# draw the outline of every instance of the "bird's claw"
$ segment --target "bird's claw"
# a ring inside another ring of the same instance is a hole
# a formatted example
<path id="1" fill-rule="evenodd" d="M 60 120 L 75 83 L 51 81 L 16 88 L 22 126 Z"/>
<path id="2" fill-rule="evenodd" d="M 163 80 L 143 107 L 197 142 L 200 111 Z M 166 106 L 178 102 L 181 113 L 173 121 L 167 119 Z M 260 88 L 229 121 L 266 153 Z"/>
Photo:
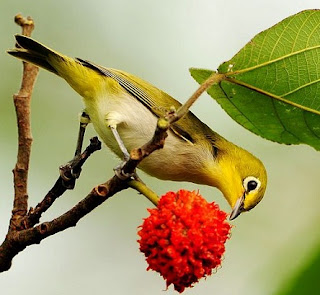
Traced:
<path id="1" fill-rule="evenodd" d="M 126 180 L 130 178 L 132 178 L 134 173 L 125 173 L 123 170 L 123 168 L 126 163 L 126 161 L 124 161 L 113 169 L 115 173 L 115 174 L 118 178 L 122 180 Z"/>
<path id="2" fill-rule="evenodd" d="M 135 179 L 141 181 L 140 177 L 138 175 L 135 170 L 133 173 L 127 173 L 123 171 L 123 167 L 124 167 L 127 161 L 124 161 L 113 169 L 115 173 L 115 174 L 118 178 L 122 180 Z"/>

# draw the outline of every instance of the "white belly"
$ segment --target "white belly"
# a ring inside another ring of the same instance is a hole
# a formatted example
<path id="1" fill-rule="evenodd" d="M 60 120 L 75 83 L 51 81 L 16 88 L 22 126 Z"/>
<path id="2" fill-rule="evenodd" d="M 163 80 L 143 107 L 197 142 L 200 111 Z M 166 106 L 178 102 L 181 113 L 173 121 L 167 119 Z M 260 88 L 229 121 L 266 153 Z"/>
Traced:
<path id="1" fill-rule="evenodd" d="M 121 96 L 107 97 L 100 97 L 94 101 L 85 101 L 87 113 L 90 117 L 96 131 L 105 144 L 116 154 L 121 158 L 124 158 L 113 135 L 109 126 L 116 126 L 119 134 L 124 144 L 129 152 L 134 148 L 140 147 L 151 139 L 154 133 L 157 122 L 157 117 L 136 99 L 124 91 Z M 156 151 L 149 156 L 140 163 L 139 168 L 143 170 L 147 173 L 161 179 L 192 181 L 190 182 L 202 183 L 198 179 L 203 169 L 203 160 L 203 155 L 207 153 L 195 145 L 187 142 L 176 136 L 173 132 L 169 131 L 164 148 Z"/>

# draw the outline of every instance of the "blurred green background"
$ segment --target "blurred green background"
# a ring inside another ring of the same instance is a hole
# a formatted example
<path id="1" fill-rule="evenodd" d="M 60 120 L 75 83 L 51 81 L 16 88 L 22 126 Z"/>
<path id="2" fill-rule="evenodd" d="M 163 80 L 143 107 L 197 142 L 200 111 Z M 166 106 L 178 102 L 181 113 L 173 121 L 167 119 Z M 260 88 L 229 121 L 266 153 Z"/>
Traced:
<path id="1" fill-rule="evenodd" d="M 319 7 L 319 1 L 279 0 L 259 1 L 175 0 L 152 1 L 142 0 L 42 1 L 2 0 L 0 4 L 0 100 L 0 155 L 0 235 L 2 240 L 6 233 L 12 205 L 12 170 L 16 160 L 17 138 L 12 96 L 20 87 L 21 63 L 6 55 L 5 50 L 14 46 L 13 34 L 21 32 L 13 21 L 15 13 L 30 15 L 35 19 L 36 27 L 33 37 L 55 49 L 69 55 L 84 58 L 105 66 L 125 70 L 145 79 L 182 101 L 186 100 L 198 86 L 188 73 L 188 67 L 217 68 L 220 63 L 229 59 L 256 34 L 288 16 L 305 9 Z M 232 237 L 228 242 L 222 268 L 215 274 L 188 290 L 184 294 L 292 294 L 309 294 L 318 288 L 320 236 L 318 229 L 320 221 L 319 174 L 320 154 L 308 146 L 287 146 L 269 142 L 250 133 L 232 121 L 208 95 L 204 95 L 192 109 L 195 114 L 220 134 L 254 153 L 265 163 L 269 174 L 269 186 L 264 200 L 252 211 L 235 220 Z M 14 259 L 12 269 L 0 275 L 0 293 L 8 295 L 24 294 L 114 294 L 164 294 L 165 284 L 156 272 L 147 272 L 143 255 L 138 250 L 137 229 L 151 204 L 135 192 L 128 190 L 115 196 L 79 222 L 77 226 L 44 240 L 41 244 L 29 247 Z M 69 160 L 74 150 L 78 124 L 78 115 L 82 109 L 81 99 L 64 81 L 46 71 L 41 71 L 34 91 L 32 103 L 32 124 L 34 140 L 29 183 L 30 205 L 35 206 L 57 178 L 59 165 Z M 120 162 L 105 148 L 90 158 L 74 191 L 67 193 L 55 203 L 43 220 L 49 220 L 64 212 L 80 200 L 95 186 L 113 175 L 112 168 Z M 147 184 L 160 194 L 181 188 L 198 189 L 210 201 L 216 200 L 223 210 L 231 211 L 217 189 L 185 183 L 162 182 L 140 173 Z M 91 126 L 87 137 L 93 136 L 94 132 Z M 166 294 L 176 294 L 170 287 Z M 306 281 L 298 281 L 302 274 Z"/>

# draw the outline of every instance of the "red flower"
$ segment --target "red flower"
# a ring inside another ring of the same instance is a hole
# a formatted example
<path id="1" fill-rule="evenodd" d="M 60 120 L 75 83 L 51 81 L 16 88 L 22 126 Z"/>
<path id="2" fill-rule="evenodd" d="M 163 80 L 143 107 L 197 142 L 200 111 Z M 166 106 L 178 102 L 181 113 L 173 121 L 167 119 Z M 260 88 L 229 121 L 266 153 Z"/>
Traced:
<path id="1" fill-rule="evenodd" d="M 231 227 L 226 221 L 227 214 L 219 209 L 218 205 L 214 203 L 208 203 L 199 193 L 181 190 L 176 193 L 172 192 L 166 193 L 160 200 L 157 208 L 153 209 L 148 209 L 150 216 L 144 220 L 141 229 L 138 233 L 141 238 L 138 242 L 140 243 L 140 251 L 145 254 L 147 263 L 149 264 L 147 270 L 151 269 L 160 273 L 166 281 L 167 287 L 172 283 L 178 292 L 183 292 L 186 287 L 190 287 L 201 278 L 211 275 L 213 269 L 217 268 L 221 263 L 221 259 L 225 249 L 224 244 L 229 237 Z"/>

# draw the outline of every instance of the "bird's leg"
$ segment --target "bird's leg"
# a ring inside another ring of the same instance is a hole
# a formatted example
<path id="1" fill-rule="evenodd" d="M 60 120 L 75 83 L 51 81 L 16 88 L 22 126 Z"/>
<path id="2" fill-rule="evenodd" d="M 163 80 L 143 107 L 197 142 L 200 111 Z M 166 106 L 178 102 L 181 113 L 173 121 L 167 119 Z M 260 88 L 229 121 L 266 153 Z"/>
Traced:
<path id="1" fill-rule="evenodd" d="M 130 159 L 130 155 L 123 142 L 115 126 L 109 126 L 117 142 L 119 147 L 122 152 L 124 157 L 124 161 L 119 165 L 114 168 L 115 173 L 120 179 L 124 180 L 128 179 L 132 177 L 137 180 L 143 183 L 143 182 L 135 171 L 134 173 L 130 174 L 126 173 L 123 171 L 123 167 L 128 160 Z"/>
<path id="2" fill-rule="evenodd" d="M 81 172 L 81 168 L 77 169 L 78 170 L 73 169 L 73 168 L 77 162 L 79 162 L 81 155 L 82 148 L 84 136 L 86 129 L 87 126 L 90 122 L 90 118 L 87 113 L 83 111 L 80 117 L 80 122 L 78 136 L 76 148 L 74 156 L 74 158 L 70 161 L 64 165 L 60 166 L 59 169 L 61 178 L 63 179 L 65 183 L 71 183 L 68 187 L 68 188 L 72 189 L 74 185 L 73 186 L 71 179 L 75 179 L 74 180 L 78 178 Z"/>
<path id="3" fill-rule="evenodd" d="M 87 125 L 90 123 L 90 118 L 88 114 L 84 111 L 83 111 L 80 117 L 80 123 L 78 136 L 76 149 L 75 152 L 75 156 L 81 154 L 82 147 L 83 143 L 84 136 L 86 129 Z"/>
<path id="4" fill-rule="evenodd" d="M 124 157 L 124 161 L 128 161 L 130 157 L 130 155 L 123 142 L 115 126 L 110 126 L 112 132 L 117 142 L 119 147 L 122 152 Z"/>

